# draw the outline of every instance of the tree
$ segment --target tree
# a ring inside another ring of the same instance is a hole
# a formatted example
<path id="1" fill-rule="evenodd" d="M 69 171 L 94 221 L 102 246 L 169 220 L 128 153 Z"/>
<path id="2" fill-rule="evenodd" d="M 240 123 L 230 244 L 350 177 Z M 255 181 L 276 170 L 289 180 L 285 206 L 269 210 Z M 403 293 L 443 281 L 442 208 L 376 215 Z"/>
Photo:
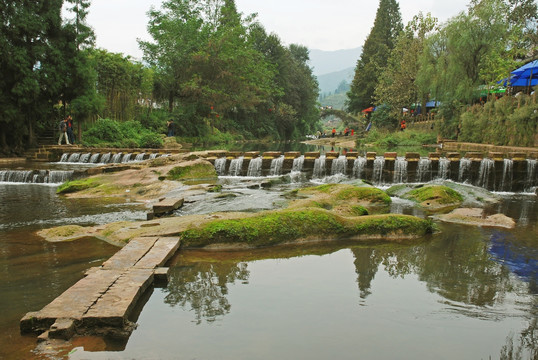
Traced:
<path id="1" fill-rule="evenodd" d="M 55 50 L 50 45 L 50 40 L 60 36 L 62 31 L 61 11 L 62 5 L 62 0 L 47 0 L 36 2 L 31 2 L 19 0 L 1 1 L 0 12 L 0 71 L 1 75 L 0 80 L 0 145 L 5 153 L 12 150 L 21 151 L 27 146 L 35 142 L 34 131 L 37 124 L 44 118 L 50 115 L 52 107 L 51 103 L 57 94 L 57 89 L 53 81 L 57 72 L 57 66 L 54 61 Z"/>
<path id="2" fill-rule="evenodd" d="M 390 107 L 391 118 L 397 122 L 397 118 L 401 113 L 403 107 L 408 107 L 414 103 L 424 104 L 427 99 L 428 92 L 421 92 L 418 86 L 415 82 L 419 72 L 419 64 L 418 60 L 424 46 L 425 39 L 435 28 L 437 23 L 437 19 L 432 17 L 429 13 L 425 16 L 420 12 L 409 23 L 403 32 L 399 35 L 395 46 L 390 55 L 387 66 L 381 74 L 379 78 L 379 82 L 375 90 L 376 105 L 386 105 Z M 395 122 L 394 126 L 398 126 Z"/>
<path id="3" fill-rule="evenodd" d="M 373 27 L 365 42 L 361 56 L 357 63 L 355 70 L 355 74 L 348 96 L 347 108 L 349 112 L 356 113 L 370 106 L 374 103 L 374 90 L 378 83 L 379 77 L 381 73 L 386 66 L 391 51 L 395 45 L 397 37 L 402 29 L 401 17 L 398 3 L 394 0 L 380 0 Z"/>

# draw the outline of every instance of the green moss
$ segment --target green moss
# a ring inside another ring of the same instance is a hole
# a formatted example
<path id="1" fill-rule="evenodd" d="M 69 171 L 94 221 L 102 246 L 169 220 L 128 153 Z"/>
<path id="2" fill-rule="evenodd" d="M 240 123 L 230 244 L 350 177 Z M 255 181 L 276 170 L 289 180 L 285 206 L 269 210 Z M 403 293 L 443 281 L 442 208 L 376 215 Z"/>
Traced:
<path id="1" fill-rule="evenodd" d="M 169 171 L 167 175 L 167 179 L 172 180 L 178 180 L 201 179 L 216 179 L 217 177 L 216 171 L 213 165 L 209 163 L 204 162 L 186 166 L 179 166 L 174 168 Z"/>
<path id="2" fill-rule="evenodd" d="M 85 179 L 81 179 L 77 180 L 69 181 L 59 186 L 56 192 L 59 194 L 63 194 L 72 193 L 92 188 L 99 186 L 100 184 L 96 178 L 87 178 Z"/>
<path id="3" fill-rule="evenodd" d="M 338 200 L 352 200 L 352 199 L 368 201 L 374 203 L 378 203 L 391 204 L 391 199 L 387 194 L 381 190 L 376 188 L 366 187 L 348 187 L 342 189 L 335 194 Z"/>
<path id="4" fill-rule="evenodd" d="M 399 184 L 397 185 L 393 185 L 388 189 L 384 191 L 390 196 L 397 196 L 398 194 L 399 193 L 409 187 L 405 184 Z"/>
<path id="5" fill-rule="evenodd" d="M 208 192 L 214 193 L 219 192 L 223 191 L 222 190 L 222 185 L 218 184 L 219 185 L 215 185 L 210 188 L 209 188 Z"/>
<path id="6" fill-rule="evenodd" d="M 406 198 L 419 202 L 434 201 L 440 204 L 457 204 L 463 202 L 463 196 L 454 190 L 448 187 L 441 185 L 434 185 L 432 186 L 426 186 L 419 188 L 413 190 L 407 194 Z"/>
<path id="7" fill-rule="evenodd" d="M 352 206 L 351 209 L 352 214 L 356 216 L 362 216 L 367 215 L 369 214 L 368 210 L 364 207 L 359 205 L 355 206 Z"/>
<path id="8" fill-rule="evenodd" d="M 336 184 L 322 184 L 324 185 L 315 186 L 317 187 L 306 188 L 305 191 L 314 191 L 326 193 L 329 193 L 336 187 L 340 185 Z"/>
<path id="9" fill-rule="evenodd" d="M 200 247 L 212 244 L 231 243 L 242 243 L 254 246 L 267 246 L 307 238 L 347 238 L 357 235 L 378 236 L 403 234 L 414 236 L 420 236 L 433 231 L 433 222 L 408 215 L 385 215 L 349 218 L 344 218 L 322 209 L 307 209 L 295 211 L 286 210 L 267 213 L 252 217 L 232 220 L 216 220 L 205 224 L 198 228 L 191 228 L 182 233 L 182 244 L 187 247 Z"/>

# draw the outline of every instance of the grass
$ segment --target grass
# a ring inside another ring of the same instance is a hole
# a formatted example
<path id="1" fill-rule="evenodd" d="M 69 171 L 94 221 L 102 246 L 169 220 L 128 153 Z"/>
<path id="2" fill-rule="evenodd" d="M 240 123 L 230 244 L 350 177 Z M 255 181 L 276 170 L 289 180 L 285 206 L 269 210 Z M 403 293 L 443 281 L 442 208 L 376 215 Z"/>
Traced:
<path id="1" fill-rule="evenodd" d="M 375 237 L 395 235 L 422 236 L 433 231 L 435 227 L 431 221 L 407 215 L 382 215 L 347 218 L 342 217 L 322 209 L 309 208 L 295 211 L 285 210 L 266 213 L 247 218 L 230 220 L 216 220 L 205 224 L 199 227 L 186 230 L 182 235 L 182 244 L 187 247 L 201 247 L 212 244 L 234 243 L 242 243 L 256 247 L 269 246 L 306 238 L 350 238 L 357 235 L 363 235 Z"/>
<path id="2" fill-rule="evenodd" d="M 92 188 L 96 187 L 100 185 L 99 181 L 95 178 L 86 178 L 77 180 L 69 181 L 59 186 L 57 190 L 57 194 L 65 194 L 72 193 Z"/>

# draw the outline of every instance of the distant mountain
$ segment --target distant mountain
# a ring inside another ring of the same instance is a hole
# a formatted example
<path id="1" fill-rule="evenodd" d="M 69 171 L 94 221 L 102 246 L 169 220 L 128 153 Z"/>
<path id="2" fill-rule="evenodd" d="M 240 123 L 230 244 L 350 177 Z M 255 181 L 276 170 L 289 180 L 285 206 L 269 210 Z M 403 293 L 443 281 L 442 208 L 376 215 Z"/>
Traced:
<path id="1" fill-rule="evenodd" d="M 354 75 L 355 69 L 354 67 L 350 67 L 343 70 L 322 75 L 317 76 L 318 81 L 321 95 L 328 94 L 334 94 L 337 89 L 341 92 L 346 92 L 350 88 L 338 89 L 340 84 L 344 81 L 348 84 L 350 84 L 352 80 Z"/>
<path id="2" fill-rule="evenodd" d="M 362 51 L 362 46 L 357 48 L 332 51 L 326 51 L 314 49 L 310 49 L 310 64 L 313 68 L 314 75 L 318 76 L 343 70 L 351 67 L 355 68 L 357 60 L 360 58 Z"/>

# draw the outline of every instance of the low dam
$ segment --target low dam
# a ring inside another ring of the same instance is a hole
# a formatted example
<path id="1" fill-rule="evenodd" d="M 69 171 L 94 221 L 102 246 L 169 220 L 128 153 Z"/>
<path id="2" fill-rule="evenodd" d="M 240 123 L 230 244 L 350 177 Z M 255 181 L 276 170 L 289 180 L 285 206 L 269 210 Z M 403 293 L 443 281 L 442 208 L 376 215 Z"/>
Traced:
<path id="1" fill-rule="evenodd" d="M 244 176 L 248 177 L 275 176 L 300 173 L 314 179 L 321 179 L 327 176 L 340 175 L 365 180 L 377 185 L 385 185 L 401 183 L 421 183 L 436 180 L 448 180 L 475 185 L 493 191 L 518 192 L 530 191 L 538 185 L 537 159 L 525 159 L 524 154 L 513 153 L 506 157 L 499 153 L 490 153 L 488 157 L 480 153 L 468 153 L 463 156 L 459 153 L 447 153 L 444 157 L 437 153 L 430 153 L 428 157 L 422 157 L 417 153 L 408 153 L 400 157 L 394 152 L 387 152 L 381 155 L 370 151 L 364 157 L 355 152 L 349 152 L 344 155 L 334 152 L 323 154 L 319 152 L 308 152 L 304 154 L 297 152 L 265 152 L 261 154 L 257 152 L 209 152 L 208 160 L 213 163 L 219 176 Z"/>

